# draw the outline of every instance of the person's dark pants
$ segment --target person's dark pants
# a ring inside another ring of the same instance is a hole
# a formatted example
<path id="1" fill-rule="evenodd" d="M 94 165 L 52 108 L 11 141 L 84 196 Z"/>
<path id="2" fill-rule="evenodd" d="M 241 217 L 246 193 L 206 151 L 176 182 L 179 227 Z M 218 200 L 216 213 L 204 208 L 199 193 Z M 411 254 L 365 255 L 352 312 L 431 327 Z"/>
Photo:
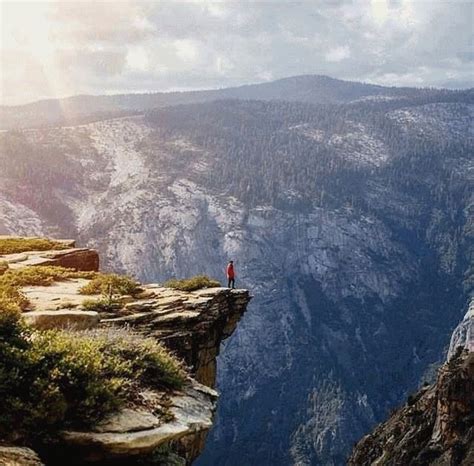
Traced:
<path id="1" fill-rule="evenodd" d="M 235 287 L 235 279 L 233 278 L 228 278 L 228 288 L 230 288 L 234 289 Z"/>

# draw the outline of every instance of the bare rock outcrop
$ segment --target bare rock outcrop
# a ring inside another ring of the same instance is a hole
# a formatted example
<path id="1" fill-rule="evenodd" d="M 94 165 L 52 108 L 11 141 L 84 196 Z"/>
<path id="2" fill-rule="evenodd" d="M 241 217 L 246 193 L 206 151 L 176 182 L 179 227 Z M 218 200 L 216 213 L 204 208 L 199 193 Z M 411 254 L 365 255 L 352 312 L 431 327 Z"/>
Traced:
<path id="1" fill-rule="evenodd" d="M 114 317 L 102 319 L 101 325 L 110 328 L 127 326 L 146 336 L 156 338 L 185 362 L 194 378 L 182 393 L 178 393 L 171 398 L 170 411 L 174 420 L 164 423 L 152 415 L 129 410 L 122 411 L 103 424 L 87 432 L 65 432 L 63 438 L 66 449 L 85 462 L 95 463 L 107 460 L 128 458 L 148 453 L 156 447 L 173 442 L 173 449 L 190 464 L 203 449 L 207 433 L 212 425 L 218 395 L 213 389 L 216 377 L 216 358 L 219 352 L 221 342 L 232 334 L 248 303 L 251 298 L 247 290 L 232 290 L 225 288 L 211 288 L 187 292 L 146 284 L 142 296 L 136 299 L 130 299 Z"/>
<path id="2" fill-rule="evenodd" d="M 96 250 L 88 248 L 77 248 L 73 241 L 67 240 L 65 245 L 68 249 L 39 251 L 30 251 L 18 253 L 1 255 L 1 260 L 7 262 L 11 268 L 17 268 L 29 266 L 59 266 L 74 269 L 80 271 L 99 271 L 99 256 Z"/>
<path id="3" fill-rule="evenodd" d="M 463 348 L 474 353 L 474 299 L 472 299 L 464 318 L 454 331 L 452 336 L 448 353 L 448 360 L 452 358 L 457 352 L 459 348 Z"/>
<path id="4" fill-rule="evenodd" d="M 128 407 L 88 430 L 64 430 L 52 444 L 45 445 L 39 450 L 49 464 L 61 464 L 62 458 L 69 457 L 69 464 L 130 464 L 162 445 L 170 446 L 188 465 L 202 451 L 208 430 L 212 426 L 218 395 L 213 389 L 216 378 L 216 359 L 222 341 L 233 333 L 251 298 L 247 290 L 232 290 L 225 288 L 210 288 L 187 292 L 155 285 L 143 285 L 143 291 L 136 297 L 124 296 L 117 298 L 118 306 L 112 310 L 96 312 L 84 309 L 84 297 L 79 291 L 89 280 L 82 278 L 72 278 L 45 285 L 24 286 L 21 290 L 29 301 L 30 311 L 24 313 L 25 322 L 38 329 L 65 328 L 69 330 L 83 330 L 99 326 L 112 330 L 125 326 L 147 337 L 155 338 L 183 360 L 190 372 L 188 382 L 182 390 L 170 393 L 162 406 L 166 408 L 166 416 L 153 410 L 162 403 L 163 392 L 151 390 L 140 395 L 146 402 L 142 408 Z M 41 265 L 53 265 L 73 268 L 80 271 L 98 271 L 99 260 L 96 251 L 85 248 L 76 248 L 70 243 L 71 248 L 57 251 L 31 251 L 3 256 L 11 269 Z M 101 300 L 101 295 L 88 295 L 88 301 Z"/>
<path id="5" fill-rule="evenodd" d="M 127 303 L 124 307 L 123 316 L 103 320 L 104 325 L 127 325 L 144 334 L 156 338 L 182 359 L 187 365 L 196 381 L 209 387 L 214 387 L 216 379 L 216 359 L 219 353 L 221 342 L 233 333 L 251 298 L 248 290 L 220 288 L 203 289 L 192 292 L 185 292 L 153 285 L 146 285 L 144 298 Z M 204 449 L 208 429 L 199 429 L 184 436 L 178 442 L 174 442 L 174 447 L 189 465 Z"/>
<path id="6" fill-rule="evenodd" d="M 156 338 L 186 362 L 191 369 L 196 380 L 201 383 L 214 388 L 216 376 L 216 358 L 219 352 L 221 342 L 233 333 L 251 298 L 247 290 L 233 290 L 225 288 L 211 288 L 188 292 L 165 288 L 155 285 L 147 285 L 144 299 L 136 300 L 126 304 L 124 308 L 125 315 L 102 321 L 109 325 L 128 325 L 147 335 Z"/>
<path id="7" fill-rule="evenodd" d="M 405 405 L 394 413 L 386 422 L 380 425 L 370 434 L 362 438 L 355 447 L 348 462 L 349 466 L 396 466 L 400 465 L 409 466 L 422 465 L 445 466 L 468 466 L 474 464 L 474 353 L 461 349 L 451 360 L 441 367 L 435 384 L 423 387 L 418 393 L 410 397 Z"/>
<path id="8" fill-rule="evenodd" d="M 169 402 L 169 408 L 172 419 L 165 422 L 152 413 L 141 410 L 125 409 L 105 420 L 100 424 L 87 432 L 71 431 L 65 431 L 62 435 L 66 447 L 60 454 L 74 457 L 79 463 L 88 462 L 99 464 L 104 461 L 127 458 L 132 462 L 135 457 L 152 452 L 155 448 L 186 436 L 208 430 L 212 425 L 217 395 L 215 391 L 191 380 L 183 391 L 172 396 Z M 149 397 L 154 393 L 148 393 Z"/>
<path id="9" fill-rule="evenodd" d="M 36 452 L 29 448 L 24 447 L 6 446 L 0 446 L 0 466 L 44 466 L 43 462 L 41 461 Z"/>

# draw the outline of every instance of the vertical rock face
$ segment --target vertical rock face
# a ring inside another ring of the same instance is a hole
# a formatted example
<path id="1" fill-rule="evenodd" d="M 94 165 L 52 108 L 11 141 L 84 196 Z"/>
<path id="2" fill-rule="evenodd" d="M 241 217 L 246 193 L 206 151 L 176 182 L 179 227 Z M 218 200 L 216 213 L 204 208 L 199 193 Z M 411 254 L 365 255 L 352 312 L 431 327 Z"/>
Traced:
<path id="1" fill-rule="evenodd" d="M 221 343 L 233 333 L 250 300 L 249 292 L 245 290 L 210 289 L 195 292 L 200 298 L 198 304 L 191 304 L 193 316 L 186 315 L 187 309 L 186 301 L 183 302 L 183 316 L 177 315 L 172 318 L 160 319 L 148 326 L 147 333 L 154 336 L 185 361 L 192 370 L 194 376 L 197 381 L 212 388 L 216 385 L 216 359 L 220 351 Z"/>
<path id="2" fill-rule="evenodd" d="M 450 343 L 448 354 L 448 360 L 456 354 L 459 348 L 465 349 L 471 352 L 474 352 L 474 299 L 472 299 L 469 306 L 467 311 L 463 320 L 456 328 L 453 333 Z"/>
<path id="3" fill-rule="evenodd" d="M 147 298 L 130 302 L 125 306 L 127 314 L 121 317 L 104 320 L 107 325 L 127 325 L 148 336 L 156 338 L 182 359 L 190 369 L 195 379 L 199 382 L 212 388 L 215 384 L 216 378 L 216 358 L 220 350 L 221 343 L 233 333 L 239 321 L 246 310 L 251 297 L 248 291 L 241 289 L 211 288 L 199 290 L 192 292 L 184 292 L 163 288 L 156 285 L 145 285 Z"/>
<path id="4" fill-rule="evenodd" d="M 157 330 L 160 340 L 172 350 L 182 357 L 193 370 L 194 376 L 198 382 L 211 387 L 215 387 L 217 372 L 217 357 L 220 351 L 221 343 L 234 332 L 238 322 L 245 311 L 250 298 L 248 291 L 244 290 L 227 290 L 214 294 L 205 289 L 198 293 L 204 297 L 213 297 L 206 305 L 198 322 L 185 325 L 172 326 L 176 329 L 169 328 Z M 190 463 L 200 455 L 205 447 L 208 431 L 182 438 L 177 448 L 186 459 Z"/>
<path id="5" fill-rule="evenodd" d="M 349 460 L 349 466 L 417 465 L 458 466 L 468 466 L 474 464 L 474 353 L 465 348 L 464 334 L 460 330 L 465 325 L 465 320 L 454 333 L 452 342 L 456 348 L 456 353 L 452 352 L 448 361 L 439 370 L 436 382 L 430 386 L 426 385 L 417 393 L 409 398 L 407 403 L 393 414 L 386 422 L 380 425 L 370 434 L 364 437 L 355 447 Z"/>

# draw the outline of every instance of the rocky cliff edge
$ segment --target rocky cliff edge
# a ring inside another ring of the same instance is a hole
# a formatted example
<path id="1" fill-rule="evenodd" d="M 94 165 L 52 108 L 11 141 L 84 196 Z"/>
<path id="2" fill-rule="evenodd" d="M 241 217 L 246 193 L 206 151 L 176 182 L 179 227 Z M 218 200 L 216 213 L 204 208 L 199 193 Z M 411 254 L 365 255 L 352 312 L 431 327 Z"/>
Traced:
<path id="1" fill-rule="evenodd" d="M 123 296 L 119 307 L 112 312 L 97 312 L 84 309 L 84 297 L 78 290 L 88 282 L 83 277 L 54 282 L 48 286 L 25 286 L 22 291 L 30 303 L 23 315 L 27 323 L 39 329 L 62 328 L 80 330 L 96 328 L 114 332 L 124 327 L 144 336 L 156 338 L 184 362 L 190 373 L 188 382 L 183 390 L 173 394 L 166 401 L 169 412 L 169 420 L 164 422 L 151 411 L 125 408 L 87 431 L 63 431 L 60 438 L 47 448 L 48 463 L 60 462 L 66 454 L 78 464 L 120 464 L 124 461 L 130 465 L 159 447 L 178 452 L 181 464 L 190 464 L 202 450 L 207 432 L 212 425 L 218 395 L 213 389 L 216 378 L 216 359 L 222 341 L 233 333 L 251 298 L 247 290 L 232 290 L 225 288 L 207 288 L 189 292 L 163 287 L 157 284 L 142 285 L 142 291 L 138 297 Z M 42 265 L 67 267 L 82 271 L 98 271 L 99 259 L 96 251 L 86 248 L 76 248 L 73 241 L 64 241 L 64 250 L 32 251 L 0 255 L 0 260 L 12 269 Z M 15 465 L 42 464 L 33 451 L 5 444 L 0 450 L 0 464 Z M 158 394 L 151 392 L 141 394 L 152 401 Z M 90 295 L 89 299 L 100 299 L 99 295 Z"/>

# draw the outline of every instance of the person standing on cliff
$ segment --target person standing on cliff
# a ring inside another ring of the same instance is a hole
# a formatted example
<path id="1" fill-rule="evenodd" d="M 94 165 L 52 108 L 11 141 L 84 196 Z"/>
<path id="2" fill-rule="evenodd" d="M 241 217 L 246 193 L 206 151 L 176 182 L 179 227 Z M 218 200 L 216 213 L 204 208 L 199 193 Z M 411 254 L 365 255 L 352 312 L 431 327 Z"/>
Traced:
<path id="1" fill-rule="evenodd" d="M 232 260 L 228 262 L 226 273 L 227 273 L 228 283 L 228 288 L 230 288 L 234 289 L 235 287 L 235 274 L 233 262 Z"/>

